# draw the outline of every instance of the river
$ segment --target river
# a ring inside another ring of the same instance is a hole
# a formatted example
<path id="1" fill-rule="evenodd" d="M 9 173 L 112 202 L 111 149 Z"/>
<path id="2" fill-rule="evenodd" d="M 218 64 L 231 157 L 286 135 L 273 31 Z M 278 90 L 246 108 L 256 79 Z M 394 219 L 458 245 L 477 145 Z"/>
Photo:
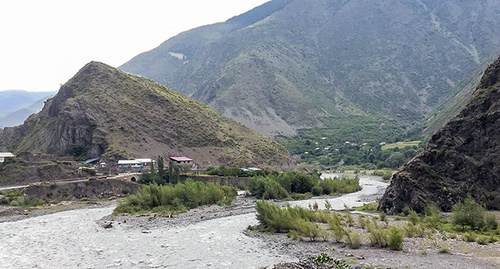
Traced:
<path id="1" fill-rule="evenodd" d="M 154 227 L 146 233 L 139 227 L 130 227 L 126 225 L 116 225 L 111 229 L 104 229 L 96 222 L 112 213 L 113 207 L 73 210 L 11 222 L 0 223 L 0 269 L 11 268 L 133 268 L 255 268 L 284 261 L 296 261 L 295 257 L 282 255 L 259 239 L 246 236 L 243 232 L 248 226 L 258 224 L 254 213 L 226 217 L 204 221 L 182 227 Z M 364 187 L 360 192 L 329 199 L 335 209 L 344 209 L 344 204 L 351 206 L 362 205 L 362 199 L 372 197 L 388 185 L 382 182 L 379 177 L 361 176 L 360 184 Z M 322 208 L 325 198 L 293 202 L 293 204 L 305 206 L 316 201 Z"/>

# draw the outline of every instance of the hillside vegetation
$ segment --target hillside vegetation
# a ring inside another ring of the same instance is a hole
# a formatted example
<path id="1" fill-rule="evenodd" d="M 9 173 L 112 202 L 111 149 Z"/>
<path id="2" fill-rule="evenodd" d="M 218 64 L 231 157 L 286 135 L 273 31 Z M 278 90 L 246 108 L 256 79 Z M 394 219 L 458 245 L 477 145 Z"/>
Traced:
<path id="1" fill-rule="evenodd" d="M 226 164 L 235 165 L 287 165 L 289 161 L 289 153 L 277 143 L 233 121 L 222 116 L 213 110 L 170 89 L 147 79 L 131 75 L 101 63 L 91 62 L 81 69 L 75 76 L 62 86 L 57 95 L 49 100 L 41 112 L 31 117 L 22 126 L 4 129 L 2 137 L 7 148 L 15 152 L 47 153 L 61 155 L 72 155 L 80 159 L 103 156 L 112 160 L 122 158 L 182 155 L 194 158 L 196 164 L 203 166 Z"/>
<path id="2" fill-rule="evenodd" d="M 269 135 L 293 135 L 303 128 L 334 128 L 354 117 L 358 118 L 351 125 L 360 127 L 374 118 L 381 124 L 392 127 L 391 120 L 406 126 L 422 121 L 447 98 L 460 92 L 462 79 L 498 50 L 500 43 L 500 2 L 492 0 L 452 0 L 448 1 L 414 0 L 365 1 L 361 0 L 275 0 L 223 23 L 200 27 L 180 34 L 148 52 L 142 53 L 120 67 L 123 70 L 149 78 L 171 87 L 262 133 Z"/>

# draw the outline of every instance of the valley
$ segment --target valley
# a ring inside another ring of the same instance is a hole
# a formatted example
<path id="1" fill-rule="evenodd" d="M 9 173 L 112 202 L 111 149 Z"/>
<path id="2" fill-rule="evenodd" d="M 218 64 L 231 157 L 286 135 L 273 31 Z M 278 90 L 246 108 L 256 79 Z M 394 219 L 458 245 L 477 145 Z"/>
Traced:
<path id="1" fill-rule="evenodd" d="M 49 28 L 69 39 L 70 34 L 81 33 L 75 57 L 113 38 L 133 35 L 138 43 L 153 35 L 158 43 L 141 46 L 152 48 L 118 64 L 86 59 L 66 82 L 57 82 L 59 89 L 40 92 L 0 89 L 0 268 L 244 268 L 277 269 L 332 268 L 500 268 L 500 2 L 495 0 L 384 0 L 270 0 L 221 22 L 202 25 L 170 37 L 165 34 L 174 24 L 157 22 L 158 17 L 139 20 L 143 13 L 118 18 L 130 5 L 124 2 L 110 10 L 104 3 L 95 14 L 89 14 L 86 28 L 95 30 L 95 36 L 88 36 L 79 28 L 57 32 L 62 23 Z M 38 59 L 37 69 L 49 69 L 50 55 L 40 59 L 33 52 L 18 60 L 30 71 L 29 58 Z M 194 20 L 203 18 L 195 3 L 181 14 Z M 6 77 L 4 81 L 31 82 L 39 74 L 24 74 L 23 79 Z M 25 49 L 35 45 L 39 55 L 44 41 L 35 35 Z M 215 4 L 202 13 L 216 15 L 212 9 L 226 10 Z M 123 52 L 133 41 L 116 46 L 116 52 Z M 163 6 L 167 11 L 180 3 L 169 2 Z M 8 72 L 21 73 L 9 62 Z M 106 36 L 98 38 L 97 31 L 107 29 Z M 127 32 L 140 23 L 142 31 Z M 15 43 L 20 37 L 11 37 L 5 44 Z M 95 21 L 102 23 L 98 28 L 92 28 Z M 12 30 L 22 24 L 12 22 Z M 50 7 L 59 12 L 67 9 Z"/>

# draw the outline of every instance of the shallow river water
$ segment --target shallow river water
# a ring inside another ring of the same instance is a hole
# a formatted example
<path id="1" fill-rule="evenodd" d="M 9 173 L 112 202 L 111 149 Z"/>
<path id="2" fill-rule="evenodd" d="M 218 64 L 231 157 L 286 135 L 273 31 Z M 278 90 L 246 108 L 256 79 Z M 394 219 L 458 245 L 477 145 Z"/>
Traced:
<path id="1" fill-rule="evenodd" d="M 149 229 L 147 234 L 140 227 L 132 228 L 125 225 L 116 225 L 111 229 L 104 229 L 98 225 L 97 221 L 112 213 L 113 207 L 106 208 L 73 210 L 11 222 L 0 223 L 0 268 L 171 268 L 255 268 L 283 261 L 294 261 L 296 258 L 280 254 L 259 239 L 246 236 L 243 232 L 249 225 L 256 225 L 255 213 L 232 216 L 204 221 L 183 227 L 158 227 Z M 380 192 L 386 185 L 377 177 L 361 176 L 362 191 L 336 198 L 330 199 L 334 208 L 343 209 L 344 205 L 353 206 L 361 204 L 360 199 Z M 292 203 L 304 206 L 317 201 L 320 207 L 324 205 L 323 198 Z"/>

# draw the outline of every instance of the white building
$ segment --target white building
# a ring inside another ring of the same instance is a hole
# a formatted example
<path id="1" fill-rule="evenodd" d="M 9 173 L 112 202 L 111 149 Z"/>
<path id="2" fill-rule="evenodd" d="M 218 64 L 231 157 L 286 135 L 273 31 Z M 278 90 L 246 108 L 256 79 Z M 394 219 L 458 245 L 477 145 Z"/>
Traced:
<path id="1" fill-rule="evenodd" d="M 0 163 L 3 163 L 6 157 L 7 158 L 13 158 L 16 156 L 9 152 L 0 152 Z"/>

